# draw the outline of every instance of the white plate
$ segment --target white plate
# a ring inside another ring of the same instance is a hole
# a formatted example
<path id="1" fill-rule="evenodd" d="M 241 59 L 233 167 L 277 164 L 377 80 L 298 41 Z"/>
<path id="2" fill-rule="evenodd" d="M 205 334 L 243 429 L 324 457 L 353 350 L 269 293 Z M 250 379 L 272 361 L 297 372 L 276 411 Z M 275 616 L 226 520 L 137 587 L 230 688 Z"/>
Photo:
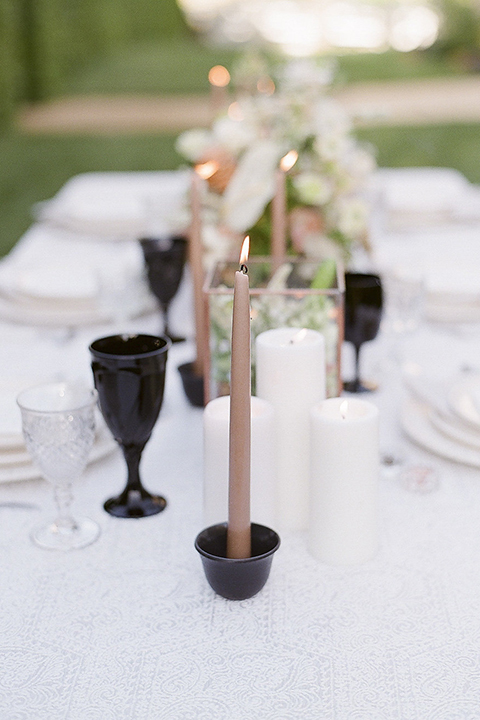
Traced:
<path id="1" fill-rule="evenodd" d="M 4 290 L 27 301 L 33 302 L 46 301 L 78 303 L 85 303 L 89 302 L 93 305 L 99 290 L 91 269 L 62 261 L 29 264 L 25 263 L 15 267 L 15 263 L 5 263 L 2 267 L 1 282 Z"/>
<path id="2" fill-rule="evenodd" d="M 457 442 L 476 449 L 480 451 L 480 431 L 466 425 L 454 416 L 450 418 L 441 414 L 430 408 L 429 417 L 431 423 L 438 431 Z"/>
<path id="3" fill-rule="evenodd" d="M 92 235 L 98 240 L 120 240 L 125 239 L 135 241 L 146 232 L 148 207 L 153 201 L 156 207 L 156 215 L 160 215 L 167 227 L 176 228 L 190 180 L 190 171 L 158 171 L 154 172 L 126 172 L 86 173 L 72 177 L 53 199 L 39 206 L 39 215 L 42 220 L 75 233 Z"/>
<path id="4" fill-rule="evenodd" d="M 52 327 L 78 327 L 88 325 L 93 325 L 107 322 L 110 318 L 108 310 L 100 309 L 89 310 L 72 307 L 65 304 L 54 303 L 50 304 L 20 302 L 16 302 L 14 298 L 0 292 L 0 318 L 22 324 Z M 149 313 L 157 308 L 154 296 L 145 295 L 139 302 L 138 308 L 132 314 L 136 317 Z"/>
<path id="5" fill-rule="evenodd" d="M 28 464 L 30 461 L 30 456 L 24 445 L 16 449 L 9 448 L 5 451 L 0 451 L 0 468 L 3 468 L 11 466 Z"/>
<path id="6" fill-rule="evenodd" d="M 410 399 L 405 404 L 402 410 L 401 419 L 402 429 L 412 442 L 440 457 L 458 463 L 474 467 L 480 468 L 480 450 L 476 450 L 459 443 L 437 431 L 430 421 L 429 416 L 429 406 Z"/>
<path id="7" fill-rule="evenodd" d="M 475 393 L 478 393 L 480 386 L 480 376 L 475 375 L 457 382 L 453 384 L 447 394 L 447 401 L 452 411 L 462 420 L 475 429 L 480 429 L 480 413 L 476 406 L 474 399 Z"/>
<path id="8" fill-rule="evenodd" d="M 12 451 L 21 449 L 24 445 L 24 441 L 22 433 L 10 432 L 0 432 L 0 451 Z"/>
<path id="9" fill-rule="evenodd" d="M 41 473 L 31 462 L 23 465 L 0 467 L 0 483 L 23 481 L 35 479 L 40 479 Z M 101 430 L 91 452 L 88 463 L 89 465 L 105 457 L 119 447 L 106 428 Z"/>

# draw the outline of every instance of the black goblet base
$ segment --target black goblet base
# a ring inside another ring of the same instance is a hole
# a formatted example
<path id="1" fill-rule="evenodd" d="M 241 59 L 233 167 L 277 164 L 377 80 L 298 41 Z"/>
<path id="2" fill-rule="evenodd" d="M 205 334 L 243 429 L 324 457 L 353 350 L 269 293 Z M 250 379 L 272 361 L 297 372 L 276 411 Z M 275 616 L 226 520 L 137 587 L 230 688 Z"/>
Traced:
<path id="1" fill-rule="evenodd" d="M 116 497 L 111 498 L 104 503 L 104 509 L 110 514 L 116 517 L 125 518 L 141 518 L 157 514 L 163 511 L 167 505 L 167 501 L 162 496 L 151 495 L 143 490 L 142 493 L 137 490 L 129 490 Z"/>
<path id="2" fill-rule="evenodd" d="M 378 384 L 373 381 L 362 381 L 358 380 L 343 381 L 343 390 L 350 393 L 354 394 L 361 393 L 373 392 L 378 389 Z"/>

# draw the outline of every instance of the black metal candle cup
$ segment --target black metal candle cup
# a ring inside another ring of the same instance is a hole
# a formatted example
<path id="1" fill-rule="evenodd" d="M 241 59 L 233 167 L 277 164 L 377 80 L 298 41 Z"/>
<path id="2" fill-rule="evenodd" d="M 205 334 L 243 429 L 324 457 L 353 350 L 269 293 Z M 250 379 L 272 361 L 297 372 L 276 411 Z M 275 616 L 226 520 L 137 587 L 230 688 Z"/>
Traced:
<path id="1" fill-rule="evenodd" d="M 279 549 L 280 539 L 276 532 L 265 526 L 254 523 L 251 524 L 252 555 L 248 558 L 235 559 L 226 557 L 227 523 L 222 523 L 207 528 L 200 532 L 195 541 L 195 547 L 201 556 L 204 570 L 207 580 L 214 591 L 223 597 L 232 600 L 243 600 L 254 596 L 263 588 L 269 576 L 274 553 Z"/>
<path id="2" fill-rule="evenodd" d="M 197 407 L 204 407 L 205 403 L 204 394 L 204 380 L 203 375 L 197 375 L 195 372 L 195 366 L 193 362 L 189 362 L 181 365 L 177 368 L 180 374 L 185 394 L 187 397 L 191 405 Z"/>

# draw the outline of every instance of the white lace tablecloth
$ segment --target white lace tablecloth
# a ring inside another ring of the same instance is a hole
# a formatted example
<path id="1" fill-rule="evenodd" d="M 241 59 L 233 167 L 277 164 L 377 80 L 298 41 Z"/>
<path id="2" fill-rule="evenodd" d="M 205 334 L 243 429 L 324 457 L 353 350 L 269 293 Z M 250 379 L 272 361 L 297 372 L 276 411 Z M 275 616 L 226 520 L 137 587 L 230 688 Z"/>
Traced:
<path id="1" fill-rule="evenodd" d="M 163 514 L 140 520 L 113 519 L 102 510 L 104 500 L 124 487 L 126 470 L 118 451 L 89 468 L 75 489 L 75 511 L 89 515 L 101 525 L 101 538 L 90 547 L 66 555 L 40 550 L 29 541 L 30 528 L 53 514 L 52 489 L 42 480 L 0 484 L 0 720 L 472 720 L 480 715 L 480 471 L 435 458 L 401 438 L 396 424 L 399 388 L 386 386 L 372 397 L 382 408 L 382 433 L 399 443 L 409 457 L 432 465 L 440 474 L 439 490 L 425 496 L 409 492 L 392 477 L 381 482 L 381 545 L 377 557 L 364 565 L 343 569 L 320 564 L 307 552 L 304 534 L 282 534 L 282 546 L 274 558 L 270 578 L 260 595 L 240 603 L 217 597 L 207 584 L 193 542 L 202 526 L 202 411 L 187 405 L 175 366 L 193 357 L 191 343 L 174 346 L 169 354 L 165 403 L 142 462 L 144 485 L 165 495 L 169 503 Z M 37 370 L 55 366 L 64 377 L 89 376 L 88 342 L 109 328 L 82 328 L 67 339 L 52 331 L 1 324 L 0 366 L 5 373 L 13 364 L 30 369 L 33 356 Z M 444 363 L 446 372 L 465 364 L 480 365 L 480 334 L 473 329 L 427 326 L 405 344 L 402 353 L 429 368 Z M 365 348 L 365 368 L 379 371 L 382 338 Z M 158 330 L 158 316 L 137 320 L 139 330 Z M 35 508 L 7 507 L 5 503 L 30 503 Z"/>

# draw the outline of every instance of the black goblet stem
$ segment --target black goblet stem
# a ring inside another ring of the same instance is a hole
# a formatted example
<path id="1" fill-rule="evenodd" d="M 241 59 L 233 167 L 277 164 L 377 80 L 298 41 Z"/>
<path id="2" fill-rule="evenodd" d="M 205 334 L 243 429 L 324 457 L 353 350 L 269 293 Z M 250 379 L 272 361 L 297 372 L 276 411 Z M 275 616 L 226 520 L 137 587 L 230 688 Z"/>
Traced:
<path id="1" fill-rule="evenodd" d="M 360 373 L 360 355 L 361 345 L 354 345 L 355 353 L 355 375 L 352 388 L 352 392 L 357 393 L 361 390 Z"/>
<path id="2" fill-rule="evenodd" d="M 184 337 L 175 335 L 171 333 L 169 325 L 169 313 L 170 301 L 167 302 L 160 302 L 161 309 L 163 314 L 164 325 L 163 330 L 163 334 L 167 336 L 174 343 L 186 341 Z"/>
<path id="3" fill-rule="evenodd" d="M 105 510 L 111 514 L 120 517 L 143 517 L 160 512 L 166 507 L 166 501 L 162 496 L 153 495 L 144 488 L 141 482 L 139 469 L 142 453 L 147 441 L 142 444 L 138 445 L 125 445 L 120 443 L 127 466 L 128 477 L 126 486 L 120 496 L 107 500 L 104 506 Z"/>
<path id="4" fill-rule="evenodd" d="M 171 335 L 169 325 L 169 316 L 168 318 L 170 302 L 162 302 L 160 303 L 164 319 L 164 328 L 163 333 L 169 337 L 171 338 Z"/>
<path id="5" fill-rule="evenodd" d="M 131 491 L 137 491 L 141 493 L 144 490 L 140 480 L 139 467 L 142 453 L 146 443 L 142 445 L 128 446 L 123 445 L 122 448 L 124 456 L 126 461 L 128 473 L 128 477 L 126 489 L 127 493 Z"/>

